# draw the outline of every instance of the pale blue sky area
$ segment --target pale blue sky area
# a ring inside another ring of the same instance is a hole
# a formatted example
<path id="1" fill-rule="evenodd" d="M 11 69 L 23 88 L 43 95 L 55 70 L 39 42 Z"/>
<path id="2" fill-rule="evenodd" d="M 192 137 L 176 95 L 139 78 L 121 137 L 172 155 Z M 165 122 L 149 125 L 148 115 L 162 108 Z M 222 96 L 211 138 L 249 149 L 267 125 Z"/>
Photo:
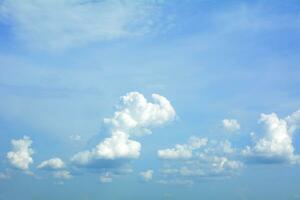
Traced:
<path id="1" fill-rule="evenodd" d="M 279 1 L 275 0 L 228 1 L 206 0 L 55 0 L 0 0 L 0 195 L 0 200 L 68 199 L 77 200 L 170 199 L 174 200 L 225 199 L 287 200 L 300 199 L 300 143 L 298 127 L 300 123 L 300 2 L 296 0 Z"/>

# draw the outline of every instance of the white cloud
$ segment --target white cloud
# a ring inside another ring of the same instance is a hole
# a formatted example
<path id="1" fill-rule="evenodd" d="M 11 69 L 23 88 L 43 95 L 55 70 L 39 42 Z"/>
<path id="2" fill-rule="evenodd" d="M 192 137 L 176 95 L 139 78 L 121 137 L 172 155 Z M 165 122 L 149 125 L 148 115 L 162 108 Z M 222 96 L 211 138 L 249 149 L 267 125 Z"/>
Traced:
<path id="1" fill-rule="evenodd" d="M 64 162 L 59 158 L 54 158 L 47 160 L 42 162 L 42 163 L 37 166 L 38 169 L 53 169 L 55 170 L 64 168 L 65 166 Z"/>
<path id="2" fill-rule="evenodd" d="M 296 129 L 300 119 L 299 115 L 299 111 L 298 111 L 289 116 L 284 119 L 280 119 L 275 113 L 267 114 L 261 114 L 260 120 L 264 125 L 265 130 L 265 134 L 261 138 L 257 140 L 254 146 L 252 147 L 247 146 L 242 152 L 243 155 L 251 159 L 251 158 L 259 162 L 288 162 L 293 163 L 299 161 L 299 156 L 294 153 L 295 150 L 293 144 L 293 134 Z"/>
<path id="3" fill-rule="evenodd" d="M 152 180 L 154 171 L 152 170 L 148 170 L 146 171 L 140 173 L 140 174 L 142 178 L 146 181 L 148 181 Z"/>
<path id="4" fill-rule="evenodd" d="M 231 143 L 227 140 L 221 141 L 209 140 L 205 138 L 201 138 L 191 137 L 186 144 L 180 145 L 176 145 L 175 148 L 170 149 L 158 150 L 158 156 L 166 160 L 163 167 L 160 171 L 162 173 L 163 177 L 169 179 L 164 183 L 167 184 L 172 183 L 178 181 L 184 181 L 188 180 L 194 182 L 204 178 L 216 178 L 229 177 L 234 175 L 238 173 L 244 166 L 242 162 L 236 159 L 236 149 L 232 147 Z M 176 160 L 176 162 L 170 162 L 170 160 Z M 199 144 L 197 145 L 191 145 L 193 144 Z"/>
<path id="5" fill-rule="evenodd" d="M 135 1 L 127 0 L 105 0 L 97 1 L 87 0 L 89 1 L 76 0 L 72 1 L 68 0 L 29 0 L 25 1 L 13 0 L 3 0 L 0 12 L 4 19 L 12 24 L 15 33 L 17 37 L 39 47 L 43 48 L 60 49 L 92 42 L 112 40 L 123 38 L 128 38 L 143 35 L 152 32 L 157 26 L 157 22 L 160 22 L 160 8 L 162 4 L 157 1 L 145 1 L 139 0 Z"/>
<path id="6" fill-rule="evenodd" d="M 81 135 L 77 134 L 74 134 L 69 136 L 70 140 L 75 141 L 80 141 L 81 139 Z"/>
<path id="7" fill-rule="evenodd" d="M 188 159 L 192 157 L 192 151 L 196 149 L 200 148 L 206 145 L 208 140 L 205 138 L 200 138 L 193 136 L 194 137 L 190 137 L 187 144 L 182 144 L 184 145 L 178 144 L 174 146 L 176 147 L 166 149 L 158 150 L 158 157 L 162 159 Z"/>
<path id="8" fill-rule="evenodd" d="M 114 132 L 111 137 L 103 139 L 105 140 L 101 142 L 100 142 L 95 148 L 90 151 L 79 152 L 73 156 L 72 161 L 78 164 L 84 165 L 89 163 L 90 162 L 94 159 L 107 159 L 112 160 L 120 158 L 134 159 L 139 157 L 140 153 L 140 150 L 141 146 L 139 142 L 132 140 L 128 140 L 128 135 L 123 132 L 117 131 L 119 132 Z"/>
<path id="9" fill-rule="evenodd" d="M 54 177 L 60 179 L 68 179 L 72 178 L 72 176 L 70 172 L 66 170 L 60 170 L 62 171 L 57 171 L 53 173 Z"/>
<path id="10" fill-rule="evenodd" d="M 104 183 L 108 183 L 112 182 L 113 178 L 112 176 L 113 174 L 109 172 L 107 172 L 103 174 L 100 176 L 100 182 Z"/>
<path id="11" fill-rule="evenodd" d="M 131 92 L 121 97 L 121 103 L 117 106 L 118 110 L 114 114 L 113 118 L 105 118 L 104 123 L 110 127 L 114 131 L 118 130 L 126 133 L 132 135 L 130 134 L 142 135 L 146 133 L 151 133 L 150 128 L 162 125 L 174 119 L 176 115 L 175 111 L 170 102 L 164 97 L 158 94 L 152 94 L 153 103 L 147 101 L 147 99 L 141 94 L 137 92 Z"/>
<path id="12" fill-rule="evenodd" d="M 140 154 L 141 144 L 137 141 L 129 139 L 132 134 L 137 135 L 135 134 L 141 135 L 151 132 L 150 127 L 159 126 L 172 120 L 175 118 L 175 111 L 169 101 L 164 97 L 157 94 L 153 94 L 154 103 L 148 102 L 146 98 L 141 94 L 137 92 L 131 92 L 126 95 L 121 97 L 121 102 L 117 107 L 118 109 L 112 118 L 107 118 L 103 121 L 110 131 L 111 136 L 106 138 L 91 150 L 83 151 L 76 154 L 70 160 L 79 165 L 87 165 L 96 160 L 133 159 L 138 158 Z M 196 140 L 194 145 L 198 145 Z"/>
<path id="13" fill-rule="evenodd" d="M 228 131 L 233 132 L 238 131 L 240 129 L 240 125 L 236 119 L 224 119 L 222 122 L 224 129 Z"/>
<path id="14" fill-rule="evenodd" d="M 9 160 L 10 164 L 19 169 L 23 170 L 27 170 L 29 169 L 29 165 L 33 163 L 33 159 L 32 156 L 34 152 L 33 151 L 30 147 L 31 147 L 32 141 L 29 137 L 25 136 L 22 138 L 24 139 L 14 140 L 11 141 L 13 149 L 9 152 L 7 154 L 7 159 Z"/>

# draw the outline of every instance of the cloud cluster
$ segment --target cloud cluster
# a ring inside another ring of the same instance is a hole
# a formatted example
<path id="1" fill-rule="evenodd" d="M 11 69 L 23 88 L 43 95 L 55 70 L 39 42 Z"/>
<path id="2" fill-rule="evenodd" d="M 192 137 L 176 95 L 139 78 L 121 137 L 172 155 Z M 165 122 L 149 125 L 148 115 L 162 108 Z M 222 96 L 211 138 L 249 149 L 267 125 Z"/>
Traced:
<path id="1" fill-rule="evenodd" d="M 266 114 L 261 114 L 260 121 L 264 126 L 264 135 L 255 142 L 254 147 L 247 146 L 242 152 L 243 155 L 251 161 L 267 163 L 282 162 L 287 162 L 294 163 L 299 162 L 300 159 L 298 155 L 295 155 L 295 150 L 293 144 L 293 139 L 294 133 L 298 126 L 300 119 L 299 110 L 291 115 L 283 119 L 279 118 L 276 113 Z"/>
<path id="2" fill-rule="evenodd" d="M 163 177 L 160 181 L 164 183 L 176 183 L 180 184 L 184 183 L 191 184 L 200 179 L 205 178 L 222 177 L 226 177 L 231 176 L 239 172 L 244 165 L 240 160 L 236 160 L 236 149 L 232 148 L 231 144 L 228 140 L 222 141 L 209 140 L 204 138 L 191 137 L 186 144 L 180 145 L 175 145 L 175 148 L 159 150 L 157 155 L 168 163 L 160 171 Z"/>
<path id="3" fill-rule="evenodd" d="M 21 139 L 16 140 L 12 140 L 11 142 L 13 149 L 7 153 L 7 158 L 12 166 L 22 170 L 28 170 L 31 163 L 32 164 L 33 163 L 33 159 L 32 157 L 33 153 L 34 153 L 32 148 L 31 147 L 32 141 L 29 137 L 25 136 Z"/>
<path id="4" fill-rule="evenodd" d="M 104 124 L 110 132 L 111 136 L 106 138 L 91 150 L 83 151 L 74 155 L 71 160 L 78 165 L 88 165 L 97 160 L 133 159 L 138 158 L 140 154 L 141 144 L 137 141 L 129 139 L 133 135 L 142 135 L 146 133 L 152 133 L 150 128 L 162 125 L 174 119 L 176 115 L 174 109 L 168 100 L 163 96 L 156 94 L 152 94 L 153 102 L 148 102 L 143 95 L 137 92 L 131 92 L 121 97 L 120 103 L 117 107 L 117 110 L 111 118 L 104 118 Z"/>
<path id="5" fill-rule="evenodd" d="M 64 168 L 65 166 L 64 162 L 59 158 L 54 158 L 44 161 L 37 166 L 38 169 L 42 169 L 55 170 Z"/>
<path id="6" fill-rule="evenodd" d="M 224 119 L 222 122 L 222 124 L 225 130 L 229 131 L 230 132 L 234 132 L 239 130 L 240 129 L 240 125 L 236 119 Z"/>
<path id="7" fill-rule="evenodd" d="M 112 40 L 123 38 L 128 38 L 143 35 L 152 32 L 158 24 L 160 17 L 160 9 L 163 3 L 158 1 L 147 1 L 139 0 L 135 1 L 127 0 L 104 0 L 98 1 L 87 0 L 89 1 L 76 0 L 72 1 L 66 0 L 55 1 L 51 0 L 30 0 L 26 1 L 10 0 L 3 0 L 0 5 L 0 13 L 5 21 L 13 26 L 13 30 L 18 38 L 26 41 L 30 44 L 43 48 L 58 49 L 62 49 L 87 43 L 92 42 Z"/>

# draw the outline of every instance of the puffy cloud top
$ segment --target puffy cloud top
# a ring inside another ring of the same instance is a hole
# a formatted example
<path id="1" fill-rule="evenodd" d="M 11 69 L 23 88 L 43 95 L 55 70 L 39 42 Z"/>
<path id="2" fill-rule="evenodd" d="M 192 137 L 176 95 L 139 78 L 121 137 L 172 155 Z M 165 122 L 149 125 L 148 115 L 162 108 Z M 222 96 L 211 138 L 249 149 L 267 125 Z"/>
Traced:
<path id="1" fill-rule="evenodd" d="M 160 95 L 156 94 L 152 94 L 153 103 L 147 101 L 147 99 L 141 94 L 137 92 L 131 92 L 126 95 L 121 97 L 121 103 L 117 106 L 118 110 L 114 114 L 113 118 L 105 118 L 104 123 L 110 127 L 114 131 L 118 130 L 130 134 L 136 134 L 141 135 L 147 133 L 151 133 L 150 127 L 158 126 L 163 124 L 174 119 L 176 115 L 175 111 L 170 102 L 164 97 Z"/>
<path id="2" fill-rule="evenodd" d="M 29 165 L 33 163 L 33 159 L 32 156 L 34 152 L 33 151 L 30 147 L 31 147 L 32 141 L 29 137 L 25 136 L 21 139 L 17 140 L 12 140 L 11 143 L 13 148 L 12 151 L 8 152 L 7 155 L 7 159 L 9 160 L 10 164 L 19 169 L 23 170 L 27 170 L 29 169 Z"/>
<path id="3" fill-rule="evenodd" d="M 285 162 L 287 161 L 293 163 L 299 161 L 299 156 L 294 154 L 293 138 L 293 134 L 296 129 L 300 118 L 299 115 L 299 111 L 298 111 L 289 116 L 284 119 L 280 119 L 275 113 L 267 114 L 261 114 L 260 121 L 264 124 L 265 130 L 265 134 L 257 141 L 253 147 L 247 146 L 242 152 L 242 154 L 250 158 L 258 160 L 256 161 L 269 162 Z"/>
<path id="4" fill-rule="evenodd" d="M 153 103 L 147 101 L 147 99 L 141 94 L 137 92 L 131 92 L 121 97 L 120 105 L 117 105 L 117 111 L 114 113 L 113 117 L 104 119 L 105 125 L 109 127 L 111 136 L 106 138 L 91 150 L 79 152 L 73 156 L 71 160 L 75 163 L 81 165 L 86 165 L 90 163 L 94 160 L 103 159 L 107 160 L 122 159 L 134 159 L 138 158 L 140 154 L 141 144 L 137 141 L 129 139 L 133 135 L 142 135 L 146 133 L 151 133 L 150 128 L 162 125 L 174 119 L 176 115 L 175 111 L 170 102 L 163 96 L 156 94 L 152 94 Z M 194 141 L 194 145 L 198 145 L 198 141 Z"/>

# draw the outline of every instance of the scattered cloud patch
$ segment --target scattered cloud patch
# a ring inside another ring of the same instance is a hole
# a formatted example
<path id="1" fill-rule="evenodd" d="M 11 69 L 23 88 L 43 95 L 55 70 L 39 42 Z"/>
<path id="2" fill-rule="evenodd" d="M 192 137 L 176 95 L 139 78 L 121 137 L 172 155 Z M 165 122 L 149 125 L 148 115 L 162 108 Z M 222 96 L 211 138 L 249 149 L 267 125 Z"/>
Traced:
<path id="1" fill-rule="evenodd" d="M 148 182 L 148 181 L 152 180 L 154 171 L 152 170 L 148 170 L 146 171 L 140 173 L 140 174 L 144 181 Z"/>
<path id="2" fill-rule="evenodd" d="M 223 128 L 228 131 L 231 132 L 235 132 L 239 130 L 240 129 L 240 125 L 236 119 L 224 119 L 222 122 Z"/>
<path id="3" fill-rule="evenodd" d="M 37 166 L 38 169 L 45 169 L 56 170 L 64 168 L 65 166 L 64 162 L 59 158 L 54 158 L 44 161 Z"/>
<path id="4" fill-rule="evenodd" d="M 179 144 L 175 145 L 175 147 L 173 148 L 171 148 L 159 150 L 158 151 L 157 153 L 159 158 L 164 159 L 188 159 L 192 157 L 192 151 L 196 149 L 200 148 L 206 145 L 208 140 L 205 138 L 199 138 L 194 136 L 190 138 L 189 137 L 188 143 L 183 145 Z"/>
<path id="5" fill-rule="evenodd" d="M 170 149 L 166 149 L 162 151 L 158 151 L 158 156 L 162 158 L 165 162 L 163 167 L 160 171 L 160 173 L 163 178 L 162 180 L 165 180 L 165 184 L 170 183 L 181 181 L 189 183 L 193 183 L 201 179 L 206 178 L 219 178 L 230 177 L 237 174 L 244 166 L 243 162 L 237 160 L 237 152 L 235 148 L 233 148 L 230 142 L 226 140 L 222 141 L 209 140 L 205 138 L 197 138 L 197 145 L 192 145 L 196 138 L 191 136 L 188 143 L 183 145 L 176 145 L 175 148 Z M 185 154 L 178 152 L 186 152 Z"/>
<path id="6" fill-rule="evenodd" d="M 32 148 L 31 149 L 32 141 L 29 137 L 25 136 L 21 139 L 15 140 L 13 139 L 11 142 L 13 150 L 7 153 L 7 159 L 9 160 L 10 164 L 16 168 L 23 170 L 28 170 L 31 163 L 32 164 L 33 163 L 33 159 L 32 156 L 34 152 Z"/>

